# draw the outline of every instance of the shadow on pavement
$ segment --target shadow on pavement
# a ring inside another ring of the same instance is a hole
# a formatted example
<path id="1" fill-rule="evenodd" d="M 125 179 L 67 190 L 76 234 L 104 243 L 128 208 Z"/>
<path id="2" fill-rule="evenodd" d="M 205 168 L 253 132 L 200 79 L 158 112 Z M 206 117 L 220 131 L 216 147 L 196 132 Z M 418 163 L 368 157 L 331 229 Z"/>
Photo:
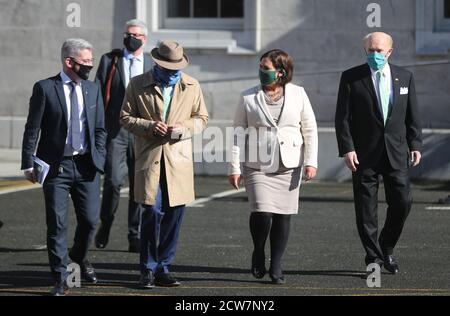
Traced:
<path id="1" fill-rule="evenodd" d="M 51 272 L 36 271 L 4 271 L 0 273 L 0 283 L 5 285 L 5 284 L 9 285 L 7 287 L 3 286 L 0 286 L 1 289 L 5 289 L 17 287 L 45 287 L 53 285 L 52 284 Z"/>
<path id="2" fill-rule="evenodd" d="M 37 252 L 48 251 L 45 249 L 22 249 L 4 248 L 0 247 L 0 253 L 14 253 L 31 252 Z"/>

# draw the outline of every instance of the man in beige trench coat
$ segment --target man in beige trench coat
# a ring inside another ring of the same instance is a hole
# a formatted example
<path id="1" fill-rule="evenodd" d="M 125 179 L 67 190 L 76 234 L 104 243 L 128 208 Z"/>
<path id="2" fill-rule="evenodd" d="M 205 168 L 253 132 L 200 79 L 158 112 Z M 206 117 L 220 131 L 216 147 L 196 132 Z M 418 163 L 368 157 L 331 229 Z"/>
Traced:
<path id="1" fill-rule="evenodd" d="M 179 282 L 169 274 L 169 268 L 174 258 L 185 205 L 195 200 L 194 189 L 193 168 L 191 139 L 194 134 L 199 133 L 206 127 L 208 115 L 200 85 L 197 80 L 179 71 L 187 66 L 189 62 L 180 45 L 176 42 L 164 41 L 150 52 L 155 63 L 152 70 L 132 79 L 126 91 L 121 113 L 121 125 L 135 135 L 135 201 L 144 205 L 144 211 L 142 215 L 140 263 L 141 275 L 139 283 L 142 288 L 151 288 L 155 286 L 179 286 Z"/>

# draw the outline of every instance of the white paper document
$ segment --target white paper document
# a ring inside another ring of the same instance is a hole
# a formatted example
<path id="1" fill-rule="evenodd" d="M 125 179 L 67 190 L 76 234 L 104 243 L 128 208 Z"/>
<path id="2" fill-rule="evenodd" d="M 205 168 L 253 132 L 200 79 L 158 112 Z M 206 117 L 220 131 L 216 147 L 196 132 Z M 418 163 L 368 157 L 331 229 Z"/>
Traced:
<path id="1" fill-rule="evenodd" d="M 49 171 L 50 167 L 48 164 L 37 157 L 35 156 L 33 156 L 33 171 L 35 175 L 36 179 L 36 181 L 40 183 L 42 185 Z"/>

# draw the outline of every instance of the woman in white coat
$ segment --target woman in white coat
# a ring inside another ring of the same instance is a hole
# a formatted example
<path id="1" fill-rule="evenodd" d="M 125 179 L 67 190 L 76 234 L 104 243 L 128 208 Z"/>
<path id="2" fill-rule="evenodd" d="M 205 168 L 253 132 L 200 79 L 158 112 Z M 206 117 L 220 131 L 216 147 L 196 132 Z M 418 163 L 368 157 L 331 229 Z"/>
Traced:
<path id="1" fill-rule="evenodd" d="M 270 263 L 269 274 L 273 284 L 284 284 L 285 280 L 281 268 L 281 259 L 288 242 L 291 215 L 298 213 L 299 189 L 303 171 L 306 182 L 314 178 L 317 170 L 318 145 L 317 126 L 311 105 L 304 89 L 291 83 L 293 75 L 293 59 L 282 50 L 275 49 L 264 54 L 260 59 L 259 75 L 261 84 L 243 92 L 236 110 L 234 122 L 235 134 L 231 161 L 229 165 L 229 183 L 238 190 L 242 177 L 243 177 L 250 204 L 250 230 L 255 248 L 252 255 L 251 270 L 253 276 L 259 279 L 266 275 L 265 248 L 266 239 L 270 234 Z"/>

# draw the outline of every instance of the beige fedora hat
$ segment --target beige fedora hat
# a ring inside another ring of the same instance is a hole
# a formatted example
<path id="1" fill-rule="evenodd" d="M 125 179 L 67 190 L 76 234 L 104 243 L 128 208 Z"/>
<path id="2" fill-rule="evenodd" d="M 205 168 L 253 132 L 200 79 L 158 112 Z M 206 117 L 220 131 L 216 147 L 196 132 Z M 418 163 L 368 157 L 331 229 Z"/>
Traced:
<path id="1" fill-rule="evenodd" d="M 179 43 L 172 41 L 161 41 L 159 47 L 155 47 L 151 52 L 151 56 L 155 63 L 164 68 L 172 70 L 179 70 L 185 68 L 189 63 L 188 57 L 184 53 L 183 47 Z"/>

